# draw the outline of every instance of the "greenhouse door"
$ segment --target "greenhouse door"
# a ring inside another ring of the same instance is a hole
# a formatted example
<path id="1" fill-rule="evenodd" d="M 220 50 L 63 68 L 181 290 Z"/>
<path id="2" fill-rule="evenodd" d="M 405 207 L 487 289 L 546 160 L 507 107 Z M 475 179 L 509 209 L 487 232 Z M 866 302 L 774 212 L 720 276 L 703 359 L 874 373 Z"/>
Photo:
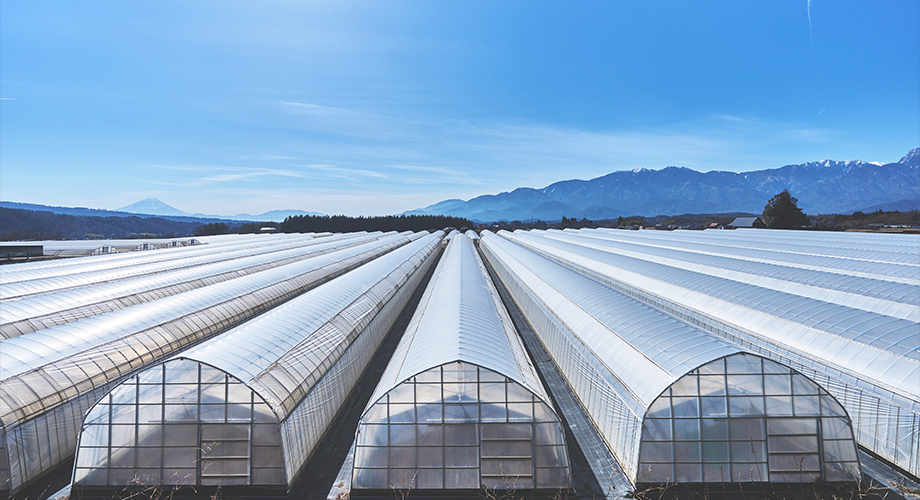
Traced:
<path id="1" fill-rule="evenodd" d="M 770 481 L 777 482 L 812 482 L 821 479 L 821 465 L 819 443 L 819 431 L 818 418 L 767 418 L 767 442 L 769 461 Z"/>
<path id="2" fill-rule="evenodd" d="M 250 485 L 250 426 L 246 424 L 201 424 L 200 450 L 199 485 Z"/>
<path id="3" fill-rule="evenodd" d="M 533 476 L 533 459 L 532 424 L 482 424 L 481 441 L 481 482 L 486 488 L 530 489 L 534 487 Z"/>

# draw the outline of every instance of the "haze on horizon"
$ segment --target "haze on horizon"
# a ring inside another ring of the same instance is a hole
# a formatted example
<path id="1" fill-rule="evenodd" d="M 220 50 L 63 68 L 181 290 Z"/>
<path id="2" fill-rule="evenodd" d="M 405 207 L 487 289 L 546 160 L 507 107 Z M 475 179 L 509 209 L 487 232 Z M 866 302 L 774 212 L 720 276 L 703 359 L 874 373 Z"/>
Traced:
<path id="1" fill-rule="evenodd" d="M 399 213 L 450 198 L 467 198 L 526 186 L 539 188 L 563 179 L 588 179 L 618 170 L 683 166 L 699 170 L 750 171 L 825 159 L 894 162 L 918 144 L 920 133 L 920 1 L 906 0 L 703 1 L 492 2 L 399 0 L 280 2 L 52 2 L 0 2 L 0 200 L 113 209 L 153 196 L 186 212 L 230 214 L 286 209 L 355 215 Z"/>

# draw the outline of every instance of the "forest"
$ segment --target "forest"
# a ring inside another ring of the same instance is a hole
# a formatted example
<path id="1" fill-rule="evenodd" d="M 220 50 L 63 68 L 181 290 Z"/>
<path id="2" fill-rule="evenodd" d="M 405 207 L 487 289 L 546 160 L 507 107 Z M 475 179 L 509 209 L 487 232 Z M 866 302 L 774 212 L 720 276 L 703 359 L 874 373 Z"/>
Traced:
<path id="1" fill-rule="evenodd" d="M 450 227 L 458 229 L 473 228 L 474 224 L 467 219 L 448 216 L 422 215 L 399 215 L 364 217 L 350 217 L 342 215 L 335 216 L 300 216 L 288 217 L 281 223 L 280 230 L 285 233 L 296 232 L 333 232 L 378 231 L 417 231 L 442 229 Z"/>
<path id="2" fill-rule="evenodd" d="M 518 221 L 475 224 L 467 219 L 447 216 L 406 215 L 369 217 L 327 216 L 301 216 L 289 217 L 282 222 L 246 222 L 230 221 L 205 224 L 194 222 L 180 222 L 154 217 L 119 217 L 77 216 L 38 211 L 4 208 L 0 207 L 0 241 L 76 240 L 93 239 L 175 238 L 204 235 L 260 232 L 263 227 L 272 227 L 282 232 L 423 231 L 448 228 L 503 229 L 524 229 L 658 226 L 662 228 L 702 229 L 714 225 L 725 225 L 736 217 L 753 216 L 745 213 L 664 215 L 652 217 L 623 217 L 613 220 L 590 220 L 564 217 L 562 221 Z M 920 210 L 899 212 L 878 211 L 869 213 L 856 212 L 851 214 L 809 215 L 810 225 L 807 229 L 834 230 L 872 230 L 912 232 L 920 225 Z"/>
<path id="3" fill-rule="evenodd" d="M 153 217 L 119 217 L 77 216 L 38 211 L 4 208 L 0 207 L 0 241 L 28 241 L 78 239 L 174 238 L 191 236 L 198 223 L 192 222 L 179 222 Z"/>

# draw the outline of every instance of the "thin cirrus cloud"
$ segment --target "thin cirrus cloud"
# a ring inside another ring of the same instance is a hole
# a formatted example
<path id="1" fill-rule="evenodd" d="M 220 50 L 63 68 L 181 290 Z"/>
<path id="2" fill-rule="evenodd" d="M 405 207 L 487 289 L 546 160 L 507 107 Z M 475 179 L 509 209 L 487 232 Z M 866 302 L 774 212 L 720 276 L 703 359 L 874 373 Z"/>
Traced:
<path id="1" fill-rule="evenodd" d="M 356 180 L 364 178 L 383 179 L 390 178 L 385 174 L 373 170 L 346 168 L 329 165 L 308 165 L 303 168 L 316 172 L 325 174 L 329 177 L 339 179 Z"/>
<path id="2" fill-rule="evenodd" d="M 781 166 L 797 161 L 795 147 L 806 148 L 827 139 L 834 131 L 767 120 L 751 116 L 715 115 L 666 127 L 625 130 L 586 130 L 539 123 L 474 123 L 445 120 L 433 127 L 434 119 L 309 104 L 287 102 L 297 120 L 284 126 L 297 134 L 305 126 L 349 139 L 328 141 L 310 135 L 303 140 L 275 144 L 271 153 L 240 154 L 237 160 L 251 165 L 157 165 L 172 172 L 169 176 L 151 175 L 148 183 L 204 193 L 203 188 L 213 187 L 221 194 L 214 197 L 233 196 L 229 190 L 252 190 L 284 184 L 284 189 L 269 189 L 273 200 L 287 192 L 291 195 L 284 206 L 335 213 L 392 213 L 424 207 L 448 198 L 470 197 L 527 187 L 541 188 L 563 179 L 590 179 L 615 171 L 641 167 L 657 169 L 672 165 L 707 170 L 743 171 Z M 785 156 L 768 150 L 768 146 L 782 145 Z M 295 193 L 300 189 L 310 191 L 307 197 Z"/>

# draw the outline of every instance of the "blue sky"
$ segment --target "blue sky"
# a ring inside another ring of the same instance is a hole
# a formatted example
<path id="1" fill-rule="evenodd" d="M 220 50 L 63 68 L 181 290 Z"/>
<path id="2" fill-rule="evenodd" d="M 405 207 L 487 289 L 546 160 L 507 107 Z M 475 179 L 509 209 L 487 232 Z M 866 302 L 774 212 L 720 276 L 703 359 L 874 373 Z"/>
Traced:
<path id="1" fill-rule="evenodd" d="M 452 198 L 466 198 L 526 186 L 539 188 L 563 179 L 596 177 L 616 170 L 684 166 L 700 170 L 748 171 L 824 159 L 894 162 L 920 142 L 920 3 L 915 0 L 703 0 L 505 1 L 169 1 L 0 1 L 0 200 L 113 209 L 153 196 L 183 211 L 226 214 L 291 209 L 358 215 L 396 213 Z"/>

